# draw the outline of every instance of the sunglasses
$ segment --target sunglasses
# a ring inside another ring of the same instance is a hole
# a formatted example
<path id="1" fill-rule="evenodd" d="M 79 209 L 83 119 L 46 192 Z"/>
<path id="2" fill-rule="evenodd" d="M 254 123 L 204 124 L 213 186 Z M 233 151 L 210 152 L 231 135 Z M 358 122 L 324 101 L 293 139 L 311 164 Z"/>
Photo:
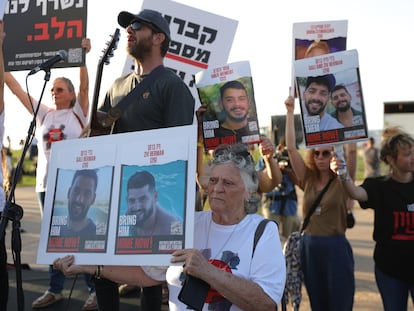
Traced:
<path id="1" fill-rule="evenodd" d="M 319 157 L 319 155 L 322 155 L 323 158 L 326 158 L 331 156 L 331 151 L 327 150 L 322 151 L 322 152 L 318 150 L 316 150 L 315 152 L 314 150 L 314 155 L 315 157 Z"/>
<path id="2" fill-rule="evenodd" d="M 249 152 L 243 148 L 243 149 L 238 150 L 238 148 L 231 145 L 227 145 L 223 144 L 215 149 L 214 152 L 214 157 L 216 157 L 232 153 L 233 154 L 237 156 L 245 157 L 245 158 L 251 156 Z"/>
<path id="3" fill-rule="evenodd" d="M 129 26 L 132 30 L 136 31 L 140 30 L 143 26 L 146 26 L 153 30 L 153 31 L 158 32 L 159 32 L 155 27 L 148 23 L 144 23 L 140 21 L 135 20 L 130 23 Z"/>
<path id="4" fill-rule="evenodd" d="M 49 91 L 52 93 L 60 93 L 66 90 L 66 89 L 59 87 L 55 88 L 53 88 Z"/>

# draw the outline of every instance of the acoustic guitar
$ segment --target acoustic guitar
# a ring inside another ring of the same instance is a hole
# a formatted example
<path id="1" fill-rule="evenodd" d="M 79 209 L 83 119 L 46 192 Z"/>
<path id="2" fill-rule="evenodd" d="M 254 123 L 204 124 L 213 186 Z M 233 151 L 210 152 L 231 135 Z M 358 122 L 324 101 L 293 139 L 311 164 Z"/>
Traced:
<path id="1" fill-rule="evenodd" d="M 91 114 L 91 118 L 89 124 L 85 128 L 81 136 L 86 137 L 105 135 L 110 134 L 112 127 L 112 123 L 108 122 L 108 117 L 106 113 L 97 110 L 99 101 L 99 95 L 103 69 L 105 65 L 109 65 L 110 59 L 114 55 L 114 51 L 117 47 L 119 41 L 120 35 L 120 31 L 117 27 L 113 35 L 111 35 L 111 40 L 106 43 L 107 47 L 104 49 L 103 54 L 100 59 L 97 68 L 92 105 Z"/>

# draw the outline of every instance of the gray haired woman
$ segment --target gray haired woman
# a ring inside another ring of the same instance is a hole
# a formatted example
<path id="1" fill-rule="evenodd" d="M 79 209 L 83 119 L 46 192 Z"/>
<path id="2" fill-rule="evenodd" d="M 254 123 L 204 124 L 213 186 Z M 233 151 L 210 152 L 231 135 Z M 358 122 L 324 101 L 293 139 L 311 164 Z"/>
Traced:
<path id="1" fill-rule="evenodd" d="M 257 196 L 258 179 L 251 156 L 245 145 L 225 145 L 215 150 L 207 188 L 211 210 L 195 213 L 194 248 L 177 250 L 172 253 L 171 266 L 164 270 L 152 267 L 74 266 L 74 256 L 68 256 L 55 261 L 55 266 L 68 274 L 75 274 L 84 272 L 95 273 L 119 283 L 125 283 L 141 286 L 153 286 L 166 279 L 169 289 L 169 310 L 187 310 L 187 305 L 180 300 L 179 296 L 184 281 L 189 278 L 202 280 L 206 290 L 206 295 L 201 302 L 202 310 L 276 310 L 283 294 L 286 270 L 277 225 L 272 222 L 267 225 L 253 253 L 254 234 L 263 217 L 253 212 L 258 203 Z"/>

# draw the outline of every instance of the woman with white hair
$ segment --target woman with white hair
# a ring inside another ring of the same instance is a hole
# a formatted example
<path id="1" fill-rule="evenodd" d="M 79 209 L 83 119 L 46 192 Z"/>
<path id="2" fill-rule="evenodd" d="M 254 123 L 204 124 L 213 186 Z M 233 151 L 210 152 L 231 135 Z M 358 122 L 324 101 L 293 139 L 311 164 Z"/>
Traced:
<path id="1" fill-rule="evenodd" d="M 199 212 L 195 214 L 194 249 L 178 249 L 172 253 L 171 266 L 165 269 L 150 267 L 124 266 L 100 266 L 74 265 L 74 256 L 68 256 L 56 260 L 54 265 L 68 275 L 83 273 L 93 273 L 97 278 L 103 277 L 119 283 L 125 283 L 140 286 L 152 286 L 160 283 L 166 279 L 169 289 L 169 310 L 187 310 L 187 305 L 180 300 L 184 295 L 181 291 L 184 283 L 198 279 L 197 284 L 204 284 L 207 296 L 201 300 L 202 310 L 276 310 L 283 293 L 285 281 L 285 263 L 277 226 L 272 222 L 267 224 L 253 251 L 255 231 L 263 217 L 255 213 L 260 201 L 257 195 L 258 179 L 253 160 L 245 145 L 238 144 L 221 146 L 215 151 L 211 166 L 210 175 L 207 187 L 211 210 Z"/>

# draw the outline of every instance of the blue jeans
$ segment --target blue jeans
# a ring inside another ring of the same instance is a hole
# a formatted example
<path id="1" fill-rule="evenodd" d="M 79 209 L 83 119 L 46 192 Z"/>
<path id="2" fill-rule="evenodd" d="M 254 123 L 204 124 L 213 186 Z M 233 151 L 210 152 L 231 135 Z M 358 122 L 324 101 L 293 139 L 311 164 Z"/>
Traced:
<path id="1" fill-rule="evenodd" d="M 301 240 L 300 248 L 301 254 L 301 263 L 304 275 L 304 282 L 309 298 L 312 310 L 325 311 L 352 311 L 353 305 L 355 288 L 354 269 L 354 261 L 352 249 L 349 242 L 344 235 L 338 236 L 315 236 L 304 234 Z"/>
<path id="2" fill-rule="evenodd" d="M 61 293 L 63 289 L 65 280 L 65 275 L 59 270 L 53 269 L 53 265 L 49 265 L 49 286 L 48 291 L 57 294 Z M 89 294 L 95 292 L 95 287 L 90 275 L 88 274 L 84 274 L 84 278 L 89 290 Z M 43 215 L 44 204 L 45 196 L 45 192 L 37 192 L 37 195 L 40 207 L 42 212 L 42 217 Z"/>
<path id="3" fill-rule="evenodd" d="M 380 269 L 375 266 L 375 275 L 377 286 L 381 295 L 384 311 L 407 311 L 408 297 L 410 293 L 412 301 L 414 304 L 414 280 L 410 283 L 394 278 L 380 271 Z"/>

